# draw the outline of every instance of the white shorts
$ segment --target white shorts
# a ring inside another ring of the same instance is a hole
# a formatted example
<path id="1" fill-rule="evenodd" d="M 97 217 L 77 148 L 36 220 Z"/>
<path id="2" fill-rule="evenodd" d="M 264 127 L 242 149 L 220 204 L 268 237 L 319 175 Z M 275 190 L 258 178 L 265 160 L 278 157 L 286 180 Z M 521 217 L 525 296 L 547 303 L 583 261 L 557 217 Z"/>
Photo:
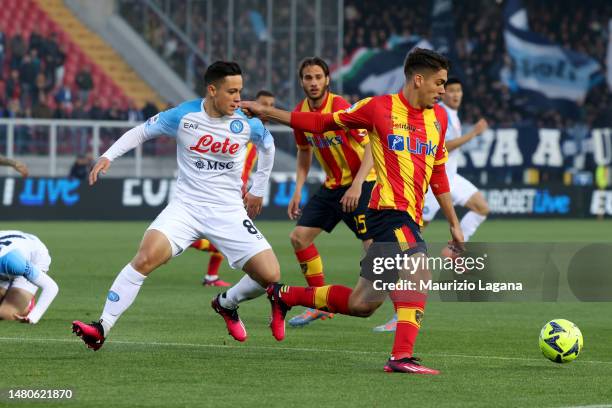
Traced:
<path id="1" fill-rule="evenodd" d="M 261 233 L 256 228 L 243 207 L 239 206 L 223 207 L 195 206 L 174 198 L 150 225 L 147 230 L 157 230 L 163 233 L 171 243 L 173 256 L 178 256 L 195 241 L 204 238 L 208 239 L 219 251 L 227 257 L 229 263 L 232 268 L 242 268 L 247 261 L 255 255 L 272 247 Z"/>
<path id="2" fill-rule="evenodd" d="M 473 194 L 479 191 L 471 182 L 459 174 L 455 174 L 449 181 L 451 196 L 454 205 L 464 206 Z M 427 193 L 423 210 L 423 221 L 429 222 L 433 220 L 440 208 L 438 202 L 430 188 Z"/>
<path id="3" fill-rule="evenodd" d="M 0 288 L 7 290 L 10 288 L 17 288 L 22 289 L 33 295 L 35 295 L 38 289 L 38 287 L 30 282 L 26 278 L 19 276 L 11 280 L 0 280 Z"/>

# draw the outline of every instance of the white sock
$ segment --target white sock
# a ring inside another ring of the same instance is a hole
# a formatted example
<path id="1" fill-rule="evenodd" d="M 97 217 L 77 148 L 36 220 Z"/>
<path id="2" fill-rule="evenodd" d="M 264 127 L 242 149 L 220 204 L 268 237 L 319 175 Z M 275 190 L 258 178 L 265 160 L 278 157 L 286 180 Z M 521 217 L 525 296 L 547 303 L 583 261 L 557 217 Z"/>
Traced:
<path id="1" fill-rule="evenodd" d="M 210 275 L 206 274 L 205 276 L 205 280 L 209 282 L 211 282 L 215 281 L 219 279 L 218 275 Z"/>
<path id="2" fill-rule="evenodd" d="M 125 311 L 129 308 L 135 299 L 146 277 L 137 271 L 128 263 L 117 276 L 111 287 L 100 319 L 104 330 L 104 335 L 107 336 L 110 330 L 121 315 Z"/>
<path id="3" fill-rule="evenodd" d="M 266 289 L 254 280 L 245 274 L 238 283 L 237 283 L 219 297 L 219 302 L 222 307 L 229 309 L 237 309 L 238 304 L 246 300 L 253 299 L 262 295 L 265 293 Z"/>
<path id="4" fill-rule="evenodd" d="M 468 242 L 471 237 L 475 232 L 480 225 L 487 217 L 480 215 L 473 211 L 470 211 L 465 214 L 461 220 L 460 224 L 464 237 L 465 242 Z"/>

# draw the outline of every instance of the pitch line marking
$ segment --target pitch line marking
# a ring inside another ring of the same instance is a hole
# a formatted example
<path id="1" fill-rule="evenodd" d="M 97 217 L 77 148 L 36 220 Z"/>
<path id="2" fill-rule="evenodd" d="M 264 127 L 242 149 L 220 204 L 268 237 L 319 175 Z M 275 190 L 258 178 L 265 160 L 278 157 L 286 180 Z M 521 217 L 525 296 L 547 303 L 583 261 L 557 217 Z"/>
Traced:
<path id="1" fill-rule="evenodd" d="M 247 346 L 191 343 L 163 342 L 148 342 L 130 341 L 114 340 L 109 344 L 115 344 L 145 346 L 178 347 L 205 348 L 234 349 L 286 351 L 301 352 L 309 352 L 313 353 L 320 352 L 369 355 L 380 354 L 389 354 L 386 352 L 375 352 L 356 350 L 331 349 L 271 346 Z M 543 359 L 513 357 L 474 355 L 437 353 L 419 353 L 424 356 L 445 357 L 475 359 L 486 359 L 516 361 L 530 361 L 539 362 Z M 38 338 L 0 337 L 0 341 L 15 342 L 42 342 L 79 343 L 80 339 Z M 577 360 L 573 363 L 608 364 L 612 365 L 612 361 L 582 360 Z M 612 405 L 601 406 L 595 405 L 587 408 L 612 408 Z M 581 407 L 570 407 L 573 408 L 583 408 Z"/>

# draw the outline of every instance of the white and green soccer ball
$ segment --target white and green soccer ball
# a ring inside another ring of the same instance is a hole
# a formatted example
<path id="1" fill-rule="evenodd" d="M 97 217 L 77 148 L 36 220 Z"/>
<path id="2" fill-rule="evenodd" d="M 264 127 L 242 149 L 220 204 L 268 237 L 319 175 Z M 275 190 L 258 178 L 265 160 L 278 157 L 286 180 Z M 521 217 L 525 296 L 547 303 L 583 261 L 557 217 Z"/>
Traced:
<path id="1" fill-rule="evenodd" d="M 581 351 L 583 346 L 583 337 L 581 332 L 575 324 L 565 319 L 554 319 L 544 325 L 540 333 L 539 340 L 539 347 L 546 358 L 556 363 L 567 363 L 572 361 L 577 358 Z"/>

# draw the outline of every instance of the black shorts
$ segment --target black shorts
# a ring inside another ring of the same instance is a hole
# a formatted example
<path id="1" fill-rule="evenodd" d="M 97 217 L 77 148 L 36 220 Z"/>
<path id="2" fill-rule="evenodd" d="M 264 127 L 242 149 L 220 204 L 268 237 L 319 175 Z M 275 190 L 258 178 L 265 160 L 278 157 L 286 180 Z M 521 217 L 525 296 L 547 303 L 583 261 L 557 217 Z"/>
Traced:
<path id="1" fill-rule="evenodd" d="M 377 274 L 373 273 L 374 258 L 393 258 L 398 255 L 403 256 L 404 254 L 409 256 L 418 253 L 427 253 L 427 247 L 421 235 L 420 228 L 407 212 L 394 210 L 377 210 L 369 209 L 366 213 L 366 221 L 367 229 L 373 242 L 361 263 L 361 276 L 370 281 L 381 278 Z M 395 274 L 384 277 L 391 282 L 396 279 Z"/>
<path id="2" fill-rule="evenodd" d="M 375 182 L 371 181 L 369 182 L 364 182 L 362 186 L 362 192 L 357 207 L 354 211 L 349 213 L 342 211 L 341 199 L 350 186 L 334 189 L 330 189 L 323 186 L 311 197 L 306 205 L 302 210 L 302 214 L 297 223 L 298 226 L 320 228 L 329 233 L 330 233 L 341 220 L 347 225 L 359 240 L 366 240 L 370 238 L 366 220 L 366 211 Z"/>

